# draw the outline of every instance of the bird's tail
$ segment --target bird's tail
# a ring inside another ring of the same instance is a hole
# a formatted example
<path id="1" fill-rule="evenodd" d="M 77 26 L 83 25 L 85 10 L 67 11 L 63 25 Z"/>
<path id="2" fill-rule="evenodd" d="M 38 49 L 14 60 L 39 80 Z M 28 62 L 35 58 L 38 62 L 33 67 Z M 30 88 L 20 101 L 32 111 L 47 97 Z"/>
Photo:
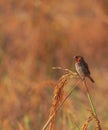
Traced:
<path id="1" fill-rule="evenodd" d="M 88 76 L 88 77 L 91 81 L 92 82 L 94 83 L 95 82 L 91 76 Z"/>

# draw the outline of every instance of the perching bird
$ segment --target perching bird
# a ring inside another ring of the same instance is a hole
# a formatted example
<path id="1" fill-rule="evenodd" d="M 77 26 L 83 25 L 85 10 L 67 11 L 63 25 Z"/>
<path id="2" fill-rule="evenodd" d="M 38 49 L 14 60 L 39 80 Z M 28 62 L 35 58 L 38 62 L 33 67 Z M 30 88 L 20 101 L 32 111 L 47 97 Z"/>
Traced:
<path id="1" fill-rule="evenodd" d="M 85 81 L 85 77 L 88 77 L 94 84 L 94 81 L 90 75 L 90 73 L 88 65 L 84 60 L 82 56 L 74 56 L 75 62 L 75 67 L 77 72 L 83 81 L 84 79 Z"/>

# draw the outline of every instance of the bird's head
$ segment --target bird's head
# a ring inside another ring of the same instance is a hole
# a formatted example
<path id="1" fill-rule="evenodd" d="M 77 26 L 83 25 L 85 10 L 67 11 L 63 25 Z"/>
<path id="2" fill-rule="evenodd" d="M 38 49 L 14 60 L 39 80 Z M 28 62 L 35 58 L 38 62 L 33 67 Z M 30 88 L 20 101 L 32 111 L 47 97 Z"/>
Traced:
<path id="1" fill-rule="evenodd" d="M 83 57 L 81 56 L 75 56 L 73 57 L 75 61 L 75 62 L 79 62 L 83 60 Z"/>

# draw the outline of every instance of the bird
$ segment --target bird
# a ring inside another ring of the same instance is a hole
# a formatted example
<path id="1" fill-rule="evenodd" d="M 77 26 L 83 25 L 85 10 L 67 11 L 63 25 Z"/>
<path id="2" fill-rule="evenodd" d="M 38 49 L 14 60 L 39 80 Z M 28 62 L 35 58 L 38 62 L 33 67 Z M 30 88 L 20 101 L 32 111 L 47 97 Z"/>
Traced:
<path id="1" fill-rule="evenodd" d="M 92 77 L 91 78 L 90 71 L 88 65 L 85 61 L 83 57 L 81 56 L 75 56 L 73 57 L 75 61 L 75 67 L 78 74 L 83 81 L 84 81 L 87 76 L 93 84 L 95 82 Z"/>

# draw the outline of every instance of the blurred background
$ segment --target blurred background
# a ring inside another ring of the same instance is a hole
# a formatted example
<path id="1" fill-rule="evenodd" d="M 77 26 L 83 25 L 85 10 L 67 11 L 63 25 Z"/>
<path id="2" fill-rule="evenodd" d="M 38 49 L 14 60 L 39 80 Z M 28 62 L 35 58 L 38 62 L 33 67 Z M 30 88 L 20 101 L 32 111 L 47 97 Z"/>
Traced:
<path id="1" fill-rule="evenodd" d="M 108 84 L 107 86 L 108 78 L 108 0 L 58 0 L 24 0 L 20 1 L 16 0 L 0 0 L 0 130 L 40 130 L 48 118 L 52 100 L 54 87 L 58 80 L 62 74 L 61 71 L 52 70 L 52 66 L 59 66 L 73 70 L 75 70 L 74 67 L 73 55 L 82 55 L 88 63 L 91 69 L 92 76 L 96 82 L 96 86 L 89 83 L 91 88 L 94 88 L 91 91 L 100 121 L 104 130 L 108 130 Z M 87 118 L 88 110 L 87 112 L 88 104 L 85 93 L 82 89 L 80 90 L 75 90 L 70 98 L 65 105 L 64 110 L 58 117 L 58 123 L 56 123 L 56 130 L 71 130 L 69 129 L 77 130 L 75 126 L 75 119 L 77 124 L 81 126 Z M 67 116 L 69 117 L 69 121 L 67 121 Z M 69 123 L 67 126 L 67 122 Z"/>

